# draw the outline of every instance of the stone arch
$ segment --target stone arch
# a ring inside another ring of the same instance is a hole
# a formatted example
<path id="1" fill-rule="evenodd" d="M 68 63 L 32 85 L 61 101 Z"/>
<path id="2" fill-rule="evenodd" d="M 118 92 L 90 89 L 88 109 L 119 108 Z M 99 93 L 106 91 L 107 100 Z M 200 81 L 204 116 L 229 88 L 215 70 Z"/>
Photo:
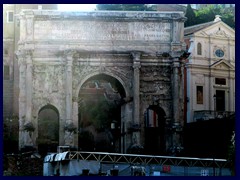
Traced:
<path id="1" fill-rule="evenodd" d="M 105 152 L 120 152 L 121 149 L 120 140 L 121 137 L 117 135 L 118 131 L 120 132 L 121 120 L 121 106 L 124 101 L 123 99 L 127 96 L 126 89 L 123 85 L 124 83 L 121 79 L 116 77 L 109 73 L 93 73 L 84 78 L 79 86 L 77 98 L 81 97 L 81 99 L 84 103 L 84 105 L 79 105 L 78 114 L 78 125 L 81 130 L 79 133 L 79 140 L 78 144 L 80 149 L 89 151 L 93 150 Z M 113 130 L 111 126 L 113 122 L 117 124 L 116 126 L 116 130 Z M 115 86 L 110 86 L 110 90 L 108 84 L 105 83 L 109 81 L 111 85 L 115 84 Z M 117 97 L 116 95 L 114 90 L 118 90 Z M 91 116 L 91 114 L 96 114 L 96 116 Z M 91 96 L 88 95 L 90 91 Z"/>
<path id="2" fill-rule="evenodd" d="M 38 112 L 38 124 L 37 122 L 38 130 L 38 134 L 36 142 L 38 146 L 38 149 L 41 154 L 45 154 L 46 153 L 45 151 L 55 152 L 57 149 L 58 144 L 59 146 L 59 127 L 60 121 L 59 123 L 60 117 L 60 115 L 58 110 L 55 106 L 51 104 L 47 104 L 47 105 L 41 107 Z"/>
<path id="3" fill-rule="evenodd" d="M 129 90 L 128 86 L 121 77 L 118 76 L 113 73 L 107 72 L 94 72 L 92 73 L 91 73 L 84 77 L 82 81 L 81 81 L 77 87 L 77 88 L 74 95 L 76 95 L 73 97 L 78 97 L 78 94 L 82 86 L 86 81 L 92 77 L 102 74 L 110 76 L 118 80 L 124 89 L 126 96 L 127 97 L 131 96 L 130 89 Z"/>
<path id="4" fill-rule="evenodd" d="M 165 132 L 166 120 L 166 114 L 163 108 L 158 105 L 149 105 L 145 112 L 145 149 L 146 153 L 148 153 L 158 155 L 163 155 L 165 154 L 166 144 Z"/>
<path id="5" fill-rule="evenodd" d="M 40 111 L 44 109 L 46 107 L 52 107 L 57 113 L 58 111 L 59 119 L 61 115 L 59 114 L 61 114 L 60 109 L 61 109 L 60 106 L 54 103 L 49 103 L 46 101 L 45 101 L 41 103 L 36 106 L 37 107 L 33 109 L 33 114 L 34 114 L 38 115 Z"/>

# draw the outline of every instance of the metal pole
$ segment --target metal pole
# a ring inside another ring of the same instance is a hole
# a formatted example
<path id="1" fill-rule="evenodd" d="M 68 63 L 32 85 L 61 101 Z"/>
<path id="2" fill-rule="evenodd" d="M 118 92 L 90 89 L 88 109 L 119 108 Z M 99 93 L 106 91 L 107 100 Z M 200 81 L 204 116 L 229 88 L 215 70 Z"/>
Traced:
<path id="1" fill-rule="evenodd" d="M 215 159 L 213 157 L 213 176 L 215 176 Z"/>

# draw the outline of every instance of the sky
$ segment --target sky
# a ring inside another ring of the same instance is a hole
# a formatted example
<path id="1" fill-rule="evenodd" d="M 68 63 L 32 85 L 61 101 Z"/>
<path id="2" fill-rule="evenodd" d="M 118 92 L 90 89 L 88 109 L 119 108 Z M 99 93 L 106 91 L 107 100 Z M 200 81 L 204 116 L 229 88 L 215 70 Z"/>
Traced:
<path id="1" fill-rule="evenodd" d="M 70 11 L 88 11 L 95 10 L 96 6 L 96 4 L 58 4 L 58 10 L 65 11 L 63 10 Z"/>

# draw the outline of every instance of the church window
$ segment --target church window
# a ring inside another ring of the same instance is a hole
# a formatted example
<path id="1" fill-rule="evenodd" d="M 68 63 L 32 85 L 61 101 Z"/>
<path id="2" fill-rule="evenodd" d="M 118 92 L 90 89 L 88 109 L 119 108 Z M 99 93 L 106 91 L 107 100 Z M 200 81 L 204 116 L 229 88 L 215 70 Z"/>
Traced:
<path id="1" fill-rule="evenodd" d="M 224 55 L 224 51 L 220 49 L 218 49 L 215 51 L 215 55 L 218 57 L 223 57 Z"/>
<path id="2" fill-rule="evenodd" d="M 201 43 L 198 43 L 197 46 L 197 55 L 202 55 L 202 47 Z"/>
<path id="3" fill-rule="evenodd" d="M 13 11 L 8 11 L 7 14 L 7 21 L 8 23 L 12 23 L 14 20 L 14 16 Z"/>
<path id="4" fill-rule="evenodd" d="M 197 95 L 197 104 L 203 104 L 203 86 L 197 86 L 197 89 L 196 87 L 197 93 L 196 91 Z"/>
<path id="5" fill-rule="evenodd" d="M 215 84 L 222 85 L 226 85 L 226 79 L 224 78 L 215 78 Z"/>

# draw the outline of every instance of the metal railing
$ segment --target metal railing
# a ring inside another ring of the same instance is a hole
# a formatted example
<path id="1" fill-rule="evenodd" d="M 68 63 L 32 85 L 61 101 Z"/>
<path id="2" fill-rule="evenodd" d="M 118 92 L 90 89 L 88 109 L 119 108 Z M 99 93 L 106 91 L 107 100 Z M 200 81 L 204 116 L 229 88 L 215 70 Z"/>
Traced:
<path id="1" fill-rule="evenodd" d="M 125 170 L 119 170 L 119 175 L 124 176 L 124 171 L 126 175 L 131 175 L 130 171 L 131 167 L 142 167 L 146 170 L 147 174 L 151 176 L 152 173 L 154 173 L 152 169 L 155 169 L 155 172 L 160 172 L 162 176 L 199 176 L 203 174 L 207 174 L 210 176 L 227 176 L 231 175 L 230 169 L 231 163 L 225 159 L 203 158 L 180 157 L 164 156 L 143 155 L 137 154 L 121 154 L 117 153 L 97 152 L 68 151 L 60 153 L 52 154 L 45 157 L 44 162 L 46 164 L 51 164 L 62 163 L 66 166 L 67 164 L 72 162 L 76 162 L 80 163 L 82 159 L 82 161 L 94 162 L 98 162 L 100 165 L 99 173 L 104 171 L 104 167 L 106 171 L 106 166 L 110 167 L 123 167 L 124 165 Z M 167 172 L 166 169 L 170 168 Z M 126 172 L 128 168 L 128 172 Z"/>
<path id="2" fill-rule="evenodd" d="M 193 167 L 197 166 L 198 167 L 211 167 L 224 168 L 228 168 L 230 164 L 229 163 L 226 159 L 203 158 L 201 158 L 181 157 L 163 156 L 143 155 L 137 154 L 122 154 L 116 153 L 94 152 L 89 152 L 71 151 L 67 151 L 69 152 L 64 152 L 59 154 L 63 154 L 62 158 L 50 158 L 49 160 L 45 160 L 45 162 L 58 161 L 68 161 L 76 159 L 79 160 L 91 160 L 97 161 L 101 163 L 125 163 L 133 165 L 134 164 L 138 164 L 147 165 L 151 164 L 166 165 L 180 166 Z"/>

